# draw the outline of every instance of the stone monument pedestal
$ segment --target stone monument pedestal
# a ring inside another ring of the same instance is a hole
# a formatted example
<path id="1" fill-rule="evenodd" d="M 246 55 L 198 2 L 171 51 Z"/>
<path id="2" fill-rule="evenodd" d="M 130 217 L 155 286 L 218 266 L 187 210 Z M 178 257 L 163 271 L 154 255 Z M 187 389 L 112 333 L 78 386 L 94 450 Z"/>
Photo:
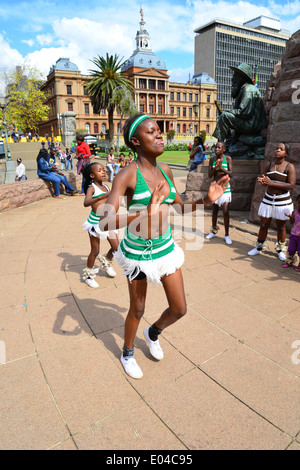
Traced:
<path id="1" fill-rule="evenodd" d="M 230 207 L 231 210 L 238 211 L 250 211 L 252 200 L 258 176 L 262 174 L 265 162 L 261 160 L 237 160 L 233 159 L 233 176 L 231 180 L 232 200 Z M 210 184 L 213 180 L 208 177 L 208 166 L 199 164 L 196 170 L 188 173 L 187 180 L 185 201 L 193 201 L 201 198 L 204 193 L 206 193 Z"/>
<path id="2" fill-rule="evenodd" d="M 76 135 L 75 131 L 76 127 L 76 114 L 71 111 L 67 111 L 62 113 L 61 118 L 62 116 L 62 137 L 63 145 L 66 147 L 71 147 L 71 145 L 72 141 L 76 141 Z"/>

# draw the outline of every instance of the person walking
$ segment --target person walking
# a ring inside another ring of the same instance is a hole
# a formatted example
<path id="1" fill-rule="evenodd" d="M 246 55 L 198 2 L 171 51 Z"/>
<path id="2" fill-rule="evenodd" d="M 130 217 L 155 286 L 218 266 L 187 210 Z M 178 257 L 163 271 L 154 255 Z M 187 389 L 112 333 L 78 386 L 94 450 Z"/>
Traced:
<path id="1" fill-rule="evenodd" d="M 81 174 L 82 176 L 82 182 L 81 191 L 80 195 L 84 196 L 85 194 L 84 190 L 85 184 L 84 177 L 82 171 L 85 165 L 89 162 L 91 155 L 91 153 L 89 145 L 84 141 L 84 137 L 82 135 L 78 135 L 76 138 L 77 143 L 76 152 L 76 157 L 78 161 L 76 165 L 77 167 L 77 174 Z"/>

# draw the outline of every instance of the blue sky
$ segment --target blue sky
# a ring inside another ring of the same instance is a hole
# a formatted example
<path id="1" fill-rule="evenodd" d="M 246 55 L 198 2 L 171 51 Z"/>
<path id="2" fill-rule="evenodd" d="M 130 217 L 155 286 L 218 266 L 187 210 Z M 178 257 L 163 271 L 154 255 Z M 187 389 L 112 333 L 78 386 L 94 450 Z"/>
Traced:
<path id="1" fill-rule="evenodd" d="M 18 65 L 36 66 L 46 77 L 51 66 L 61 57 L 69 57 L 71 61 L 77 64 L 82 73 L 87 73 L 92 66 L 90 60 L 98 55 L 113 54 L 117 53 L 125 59 L 129 58 L 135 48 L 135 35 L 139 28 L 140 14 L 140 6 L 142 6 L 147 30 L 150 35 L 152 50 L 165 61 L 172 81 L 186 82 L 194 70 L 194 29 L 216 18 L 231 21 L 240 24 L 261 15 L 280 19 L 282 28 L 294 33 L 300 28 L 300 0 L 291 1 L 283 0 L 262 0 L 257 3 L 253 0 L 233 2 L 225 0 L 156 0 L 139 2 L 134 0 L 91 0 L 87 1 L 79 0 L 74 1 L 68 0 L 38 0 L 22 1 L 12 0 L 5 2 L 0 0 L 0 70 L 8 71 Z"/>

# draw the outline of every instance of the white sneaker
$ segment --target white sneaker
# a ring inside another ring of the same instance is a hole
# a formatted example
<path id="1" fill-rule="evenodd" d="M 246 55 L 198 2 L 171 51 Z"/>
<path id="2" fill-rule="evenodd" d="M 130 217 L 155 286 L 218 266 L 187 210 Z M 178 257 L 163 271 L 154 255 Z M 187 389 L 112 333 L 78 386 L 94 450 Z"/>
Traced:
<path id="1" fill-rule="evenodd" d="M 210 239 L 216 236 L 217 235 L 212 232 L 210 233 L 204 238 L 209 239 Z"/>
<path id="2" fill-rule="evenodd" d="M 229 245 L 232 244 L 232 241 L 230 237 L 229 236 L 225 236 L 224 239 L 227 245 L 228 243 Z"/>
<path id="3" fill-rule="evenodd" d="M 99 285 L 94 279 L 88 278 L 85 281 L 85 283 L 89 286 L 93 288 L 95 288 L 99 287 Z"/>
<path id="4" fill-rule="evenodd" d="M 280 251 L 278 254 L 278 256 L 279 260 L 284 261 L 286 260 L 286 256 L 284 252 Z"/>
<path id="5" fill-rule="evenodd" d="M 106 258 L 105 256 L 101 256 L 100 259 L 100 265 L 101 267 L 106 273 L 109 277 L 115 277 L 116 275 L 116 273 L 112 266 L 112 259 L 111 261 Z"/>
<path id="6" fill-rule="evenodd" d="M 143 373 L 133 356 L 129 356 L 128 358 L 123 358 L 123 352 L 120 359 L 126 373 L 126 374 L 135 379 L 140 379 L 143 377 Z"/>
<path id="7" fill-rule="evenodd" d="M 158 360 L 162 360 L 164 356 L 163 351 L 159 343 L 159 342 L 158 338 L 156 341 L 152 341 L 149 336 L 149 328 L 146 328 L 143 333 L 146 340 L 148 344 L 150 351 L 151 355 L 156 359 Z"/>
<path id="8" fill-rule="evenodd" d="M 248 252 L 248 255 L 253 256 L 260 254 L 261 254 L 261 250 L 257 250 L 257 248 L 254 248 Z"/>

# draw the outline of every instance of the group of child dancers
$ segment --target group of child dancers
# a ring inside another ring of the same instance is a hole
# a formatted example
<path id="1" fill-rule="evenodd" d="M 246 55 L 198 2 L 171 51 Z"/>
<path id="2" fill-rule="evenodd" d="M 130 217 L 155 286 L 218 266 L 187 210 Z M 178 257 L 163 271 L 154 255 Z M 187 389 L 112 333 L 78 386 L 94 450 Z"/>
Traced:
<path id="1" fill-rule="evenodd" d="M 84 281 L 91 287 L 99 287 L 95 279 L 99 268 L 95 268 L 95 262 L 100 250 L 100 238 L 108 240 L 110 248 L 106 255 L 100 258 L 101 266 L 111 278 L 117 275 L 111 265 L 114 257 L 117 261 L 128 281 L 130 304 L 124 330 L 124 342 L 121 361 L 125 371 L 132 378 L 140 378 L 144 375 L 135 358 L 134 342 L 139 324 L 144 312 L 148 282 L 162 285 L 166 294 L 168 305 L 157 321 L 143 331 L 151 354 L 157 360 L 162 360 L 164 355 L 158 339 L 163 330 L 184 316 L 186 312 L 186 304 L 181 267 L 184 261 L 184 252 L 173 239 L 168 219 L 168 208 L 171 204 L 182 213 L 195 211 L 199 204 L 205 205 L 213 204 L 211 232 L 205 238 L 210 239 L 216 236 L 218 231 L 217 222 L 219 207 L 223 209 L 225 233 L 225 242 L 230 245 L 232 241 L 229 236 L 229 207 L 231 200 L 230 179 L 232 175 L 232 159 L 225 155 L 225 144 L 219 141 L 215 147 L 215 157 L 210 160 L 209 175 L 213 180 L 206 195 L 197 201 L 184 202 L 175 187 L 173 176 L 169 166 L 165 164 L 158 165 L 156 160 L 164 151 L 164 144 L 158 124 L 147 115 L 137 114 L 127 120 L 124 126 L 124 143 L 138 156 L 133 164 L 127 166 L 115 177 L 111 191 L 105 183 L 105 168 L 99 162 L 93 162 L 86 165 L 83 170 L 85 199 L 84 206 L 91 207 L 91 211 L 83 227 L 88 231 L 91 249 L 83 275 Z M 289 144 L 279 143 L 275 153 L 275 161 L 266 167 L 259 180 L 266 188 L 266 193 L 259 209 L 261 224 L 255 248 L 248 253 L 251 256 L 261 253 L 264 248 L 268 230 L 272 218 L 276 218 L 277 228 L 277 241 L 276 248 L 279 258 L 284 261 L 283 268 L 291 267 L 296 261 L 296 253 L 300 254 L 300 195 L 297 199 L 297 207 L 294 211 L 289 191 L 293 189 L 296 183 L 296 174 L 294 165 L 285 161 L 289 153 Z M 286 220 L 290 220 L 293 225 L 287 257 L 285 254 Z M 120 201 L 124 195 L 127 202 L 127 214 L 118 214 Z M 120 228 L 125 228 L 124 235 L 120 243 L 117 232 Z M 300 264 L 294 268 L 300 272 Z"/>

